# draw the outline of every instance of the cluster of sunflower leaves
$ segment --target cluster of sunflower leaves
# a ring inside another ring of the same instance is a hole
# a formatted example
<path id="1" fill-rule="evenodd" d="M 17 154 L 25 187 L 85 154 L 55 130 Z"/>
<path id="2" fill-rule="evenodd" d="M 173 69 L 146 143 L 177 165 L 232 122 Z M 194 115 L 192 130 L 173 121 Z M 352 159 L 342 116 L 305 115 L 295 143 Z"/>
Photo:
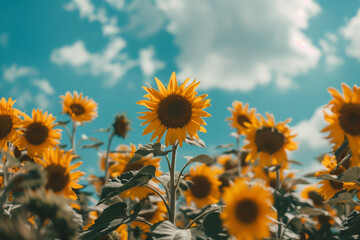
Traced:
<path id="1" fill-rule="evenodd" d="M 79 207 L 69 207 L 75 203 L 61 196 L 45 191 L 46 177 L 37 165 L 29 162 L 20 163 L 19 159 L 7 154 L 8 167 L 18 167 L 27 170 L 12 176 L 5 188 L 1 190 L 0 203 L 0 240 L 6 240 L 61 239 L 65 240 L 78 239 L 90 240 L 103 239 L 124 239 L 115 230 L 124 225 L 128 226 L 127 232 L 131 232 L 131 239 L 159 239 L 163 240 L 178 239 L 231 239 L 220 218 L 221 203 L 201 208 L 179 204 L 178 217 L 183 217 L 183 225 L 189 225 L 189 219 L 199 219 L 190 227 L 178 227 L 167 220 L 161 221 L 152 225 L 149 232 L 143 233 L 139 227 L 131 228 L 131 222 L 151 213 L 151 209 L 142 210 L 155 199 L 154 195 L 143 201 L 122 201 L 117 197 L 120 193 L 137 186 L 143 186 L 155 177 L 156 168 L 150 164 L 138 170 L 128 172 L 110 180 L 102 189 L 99 200 L 94 207 L 88 207 L 88 198 L 91 194 L 80 189 L 76 191 L 79 199 L 76 203 Z M 335 208 L 340 208 L 339 212 L 348 212 L 346 216 L 331 217 L 336 221 L 331 223 L 328 211 L 318 208 L 314 208 L 314 202 L 300 200 L 294 193 L 295 185 L 308 183 L 303 179 L 284 179 L 279 189 L 273 191 L 275 201 L 274 205 L 278 215 L 282 216 L 281 223 L 272 218 L 274 223 L 271 227 L 272 237 L 267 239 L 279 239 L 276 235 L 279 223 L 285 229 L 280 239 L 359 239 L 360 233 L 360 213 L 355 210 L 351 212 L 341 209 L 346 205 L 337 203 L 345 203 L 349 209 L 354 209 L 356 204 L 353 198 L 357 191 L 341 191 L 328 201 Z M 130 162 L 134 162 L 149 154 L 156 156 L 164 156 L 169 153 L 163 145 L 156 143 L 146 145 L 138 149 Z M 329 175 L 321 175 L 320 179 L 359 183 L 360 167 L 354 167 L 349 169 L 335 179 Z M 100 213 L 95 221 L 86 231 L 84 227 L 88 221 L 87 217 L 90 210 Z M 191 161 L 210 165 L 215 163 L 203 155 Z M 186 190 L 192 182 L 182 180 L 179 191 Z M 335 152 L 336 156 L 342 154 L 346 148 L 347 141 Z M 227 168 L 227 175 L 230 179 L 236 176 L 231 166 Z M 237 149 L 227 149 L 223 153 L 238 155 Z M 166 173 L 157 179 L 166 182 L 170 178 Z M 189 142 L 198 146 L 204 146 L 200 139 L 199 141 Z M 278 170 L 275 166 L 265 170 L 269 172 Z M 345 157 L 337 166 L 344 164 L 349 158 Z M 314 221 L 302 219 L 316 219 L 318 224 Z M 218 148 L 228 147 L 228 145 L 222 145 Z M 126 239 L 130 238 L 127 233 Z"/>

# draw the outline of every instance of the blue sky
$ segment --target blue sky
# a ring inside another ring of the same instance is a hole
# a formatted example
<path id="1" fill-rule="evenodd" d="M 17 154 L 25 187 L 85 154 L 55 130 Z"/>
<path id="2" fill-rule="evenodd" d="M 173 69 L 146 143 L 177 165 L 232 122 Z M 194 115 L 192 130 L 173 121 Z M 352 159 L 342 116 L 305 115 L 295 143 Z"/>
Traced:
<path id="1" fill-rule="evenodd" d="M 182 149 L 180 155 L 194 155 L 201 152 L 212 154 L 216 145 L 235 141 L 230 135 L 232 131 L 224 120 L 231 115 L 227 109 L 234 100 L 248 102 L 261 113 L 272 112 L 278 122 L 290 117 L 294 120 L 290 124 L 299 134 L 297 139 L 301 148 L 289 156 L 305 164 L 304 169 L 311 169 L 317 165 L 315 157 L 330 148 L 319 131 L 324 125 L 321 107 L 329 101 L 328 87 L 340 88 L 341 81 L 350 85 L 359 84 L 360 67 L 360 1 L 314 0 L 239 1 L 143 0 L 130 1 L 118 0 L 99 0 L 23 1 L 0 1 L 0 96 L 18 99 L 16 107 L 28 113 L 34 108 L 42 108 L 64 120 L 67 116 L 60 116 L 59 96 L 68 91 L 77 90 L 94 99 L 99 104 L 99 118 L 80 128 L 79 132 L 106 140 L 106 133 L 92 133 L 93 129 L 104 128 L 110 125 L 116 113 L 126 113 L 131 121 L 132 130 L 126 140 L 116 139 L 113 146 L 122 143 L 147 144 L 151 135 L 141 136 L 143 128 L 137 118 L 144 108 L 135 104 L 145 93 L 141 87 L 146 82 L 153 84 L 155 75 L 166 84 L 172 71 L 176 71 L 179 81 L 191 77 L 201 81 L 199 93 L 208 93 L 213 105 L 207 110 L 214 116 L 206 120 L 208 133 L 199 135 L 207 143 L 208 149 L 189 147 Z M 84 156 L 84 168 L 96 173 L 98 167 L 96 151 L 91 149 L 80 153 Z"/>

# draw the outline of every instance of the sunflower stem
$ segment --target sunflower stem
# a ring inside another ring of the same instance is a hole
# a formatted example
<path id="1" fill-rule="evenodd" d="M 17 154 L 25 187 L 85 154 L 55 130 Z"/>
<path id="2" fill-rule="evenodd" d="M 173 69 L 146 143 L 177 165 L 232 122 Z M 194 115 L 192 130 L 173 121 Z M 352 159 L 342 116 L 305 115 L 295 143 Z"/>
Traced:
<path id="1" fill-rule="evenodd" d="M 189 228 L 198 220 L 203 217 L 207 214 L 213 212 L 218 211 L 222 208 L 220 207 L 221 208 L 216 208 L 206 211 L 205 211 L 197 216 L 197 217 L 187 224 L 185 228 L 184 228 L 185 230 Z"/>
<path id="2" fill-rule="evenodd" d="M 153 191 L 161 198 L 165 205 L 167 209 L 168 213 L 169 216 L 171 214 L 169 214 L 170 212 L 169 206 L 166 200 L 162 195 L 160 192 L 159 192 L 154 188 L 148 185 L 146 185 L 144 186 L 152 190 Z"/>
<path id="3" fill-rule="evenodd" d="M 176 152 L 178 144 L 174 144 L 172 147 L 172 156 L 170 168 L 170 212 L 169 216 L 170 222 L 174 224 L 175 223 L 176 209 L 176 195 L 175 180 L 175 176 L 176 158 Z"/>
<path id="4" fill-rule="evenodd" d="M 281 239 L 282 237 L 282 228 L 281 226 L 282 218 L 279 213 L 279 210 L 277 214 L 277 219 L 279 223 L 278 224 L 278 235 L 277 233 L 278 238 L 276 239 Z M 280 168 L 277 168 L 276 171 L 276 190 L 280 195 Z"/>
<path id="5" fill-rule="evenodd" d="M 76 152 L 75 139 L 75 137 L 76 129 L 77 125 L 76 121 L 72 121 L 72 129 L 71 140 L 71 144 L 72 152 L 75 156 Z"/>
<path id="6" fill-rule="evenodd" d="M 236 139 L 236 148 L 237 152 L 236 156 L 237 160 L 237 165 L 238 177 L 242 176 L 241 175 L 241 156 L 242 154 L 240 150 L 240 143 L 241 135 L 239 135 Z"/>
<path id="7" fill-rule="evenodd" d="M 110 176 L 109 171 L 109 156 L 111 145 L 112 140 L 115 134 L 113 130 L 109 136 L 108 143 L 106 151 L 105 164 L 105 185 L 108 181 Z"/>

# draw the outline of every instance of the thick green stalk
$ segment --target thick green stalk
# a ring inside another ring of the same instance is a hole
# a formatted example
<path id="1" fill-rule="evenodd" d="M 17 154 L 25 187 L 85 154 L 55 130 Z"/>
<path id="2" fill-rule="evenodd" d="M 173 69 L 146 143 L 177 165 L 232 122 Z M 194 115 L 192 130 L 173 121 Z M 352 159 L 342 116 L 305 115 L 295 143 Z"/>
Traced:
<path id="1" fill-rule="evenodd" d="M 176 185 L 175 180 L 176 182 L 175 176 L 176 158 L 177 143 L 172 146 L 172 156 L 170 168 L 170 215 L 169 213 L 170 218 L 170 222 L 174 224 L 175 223 L 176 209 Z"/>

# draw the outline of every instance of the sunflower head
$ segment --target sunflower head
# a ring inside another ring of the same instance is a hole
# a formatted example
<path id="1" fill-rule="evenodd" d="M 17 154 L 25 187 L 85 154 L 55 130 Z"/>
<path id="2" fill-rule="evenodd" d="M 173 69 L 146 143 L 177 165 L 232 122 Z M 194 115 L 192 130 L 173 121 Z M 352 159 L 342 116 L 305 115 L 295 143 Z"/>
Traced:
<path id="1" fill-rule="evenodd" d="M 313 203 L 315 207 L 322 207 L 324 203 L 324 199 L 318 192 L 318 187 L 315 185 L 309 185 L 303 189 L 301 193 L 301 197 L 305 199 L 310 199 Z"/>
<path id="2" fill-rule="evenodd" d="M 113 124 L 113 130 L 115 134 L 116 135 L 123 138 L 126 138 L 127 134 L 130 129 L 130 123 L 125 114 L 118 114 L 117 116 L 116 114 L 115 120 Z"/>
<path id="3" fill-rule="evenodd" d="M 297 146 L 293 139 L 296 135 L 294 133 L 292 136 L 290 129 L 286 124 L 291 121 L 289 119 L 283 122 L 275 123 L 275 120 L 272 114 L 266 113 L 267 119 L 260 115 L 261 120 L 256 124 L 251 125 L 246 132 L 246 137 L 247 143 L 243 148 L 250 151 L 246 157 L 246 161 L 254 162 L 258 157 L 260 160 L 260 165 L 264 166 L 279 165 L 283 164 L 287 162 L 287 156 L 286 149 L 291 151 L 297 149 Z"/>
<path id="4" fill-rule="evenodd" d="M 269 226 L 270 220 L 266 217 L 273 214 L 271 207 L 273 200 L 272 194 L 262 186 L 257 184 L 257 185 L 248 186 L 244 180 L 240 179 L 236 179 L 233 185 L 225 189 L 223 196 L 224 202 L 226 206 L 221 214 L 224 225 L 229 231 L 232 234 L 238 239 L 242 239 L 246 240 L 251 239 L 262 239 L 268 237 L 270 234 L 268 224 Z"/>
<path id="5" fill-rule="evenodd" d="M 335 144 L 336 149 L 341 146 L 345 139 L 348 140 L 350 149 L 353 155 L 353 158 L 356 164 L 360 163 L 360 157 L 359 159 L 360 151 L 360 87 L 354 85 L 352 90 L 350 87 L 343 83 L 342 86 L 343 92 L 343 96 L 336 90 L 332 88 L 328 89 L 333 98 L 328 105 L 330 107 L 331 113 L 325 112 L 324 110 L 325 120 L 330 124 L 323 129 L 322 128 L 322 132 L 329 132 L 328 138 L 329 138 L 331 142 Z"/>
<path id="6" fill-rule="evenodd" d="M 10 142 L 16 145 L 17 145 L 18 141 L 19 138 L 22 133 L 19 129 L 23 126 L 22 121 L 20 117 L 24 115 L 24 114 L 17 109 L 13 108 L 14 101 L 10 98 L 7 101 L 5 98 L 1 98 L 0 103 L 0 150 L 8 151 L 8 142 Z"/>
<path id="7" fill-rule="evenodd" d="M 77 91 L 74 91 L 72 96 L 70 92 L 66 92 L 65 96 L 60 96 L 60 98 L 64 100 L 61 102 L 63 106 L 63 113 L 64 113 L 68 114 L 71 118 L 72 120 L 77 121 L 81 123 L 88 122 L 92 120 L 96 117 L 97 117 L 97 104 L 92 98 L 88 99 L 88 97 L 83 97 L 82 93 L 78 94 Z"/>
<path id="8" fill-rule="evenodd" d="M 221 184 L 217 176 L 219 172 L 218 169 L 212 168 L 203 164 L 202 165 L 198 165 L 194 167 L 190 168 L 190 173 L 186 179 L 192 182 L 190 189 L 184 192 L 186 200 L 189 206 L 192 201 L 196 203 L 196 205 L 200 208 L 206 205 L 214 204 L 219 201 L 220 191 L 219 189 Z"/>
<path id="9" fill-rule="evenodd" d="M 43 159 L 35 158 L 35 162 L 43 166 L 47 176 L 47 180 L 46 189 L 50 190 L 56 193 L 61 194 L 71 199 L 76 200 L 77 196 L 73 190 L 74 189 L 78 189 L 84 187 L 78 183 L 80 177 L 86 174 L 80 171 L 70 172 L 75 169 L 82 164 L 82 162 L 78 162 L 73 165 L 70 165 L 72 160 L 75 155 L 71 155 L 71 151 L 66 152 L 57 147 L 54 149 L 50 148 L 45 151 L 42 158 Z"/>
<path id="10" fill-rule="evenodd" d="M 247 102 L 245 105 L 241 102 L 236 100 L 232 104 L 233 108 L 229 108 L 227 109 L 231 112 L 232 116 L 226 119 L 226 120 L 230 121 L 230 126 L 237 129 L 238 134 L 245 134 L 246 129 L 252 124 L 257 121 L 255 111 L 256 113 L 256 109 L 253 108 L 249 110 L 249 105 Z"/>
<path id="11" fill-rule="evenodd" d="M 143 87 L 147 93 L 144 97 L 149 99 L 139 101 L 138 104 L 145 106 L 148 111 L 142 112 L 143 116 L 139 117 L 140 119 L 147 120 L 142 125 L 149 124 L 144 130 L 143 135 L 147 134 L 154 131 L 150 141 L 157 137 L 157 142 L 159 142 L 166 131 L 165 141 L 165 145 L 168 146 L 178 142 L 181 146 L 187 135 L 191 138 L 199 138 L 197 132 L 206 132 L 205 128 L 201 125 L 206 125 L 206 124 L 202 117 L 212 116 L 203 110 L 204 109 L 210 106 L 210 100 L 205 98 L 207 94 L 198 96 L 195 90 L 199 84 L 199 82 L 194 81 L 186 87 L 189 79 L 186 79 L 179 87 L 177 82 L 175 72 L 173 72 L 168 85 L 167 88 L 156 78 L 155 79 L 159 90 L 156 90 L 150 87 Z"/>
<path id="12" fill-rule="evenodd" d="M 61 138 L 61 129 L 52 129 L 56 126 L 55 122 L 56 118 L 46 112 L 44 114 L 42 110 L 37 110 L 33 109 L 32 114 L 32 118 L 25 115 L 24 123 L 23 124 L 24 130 L 24 135 L 20 137 L 19 146 L 21 150 L 27 147 L 27 153 L 30 157 L 35 156 L 39 156 L 47 148 L 56 146 Z"/>

